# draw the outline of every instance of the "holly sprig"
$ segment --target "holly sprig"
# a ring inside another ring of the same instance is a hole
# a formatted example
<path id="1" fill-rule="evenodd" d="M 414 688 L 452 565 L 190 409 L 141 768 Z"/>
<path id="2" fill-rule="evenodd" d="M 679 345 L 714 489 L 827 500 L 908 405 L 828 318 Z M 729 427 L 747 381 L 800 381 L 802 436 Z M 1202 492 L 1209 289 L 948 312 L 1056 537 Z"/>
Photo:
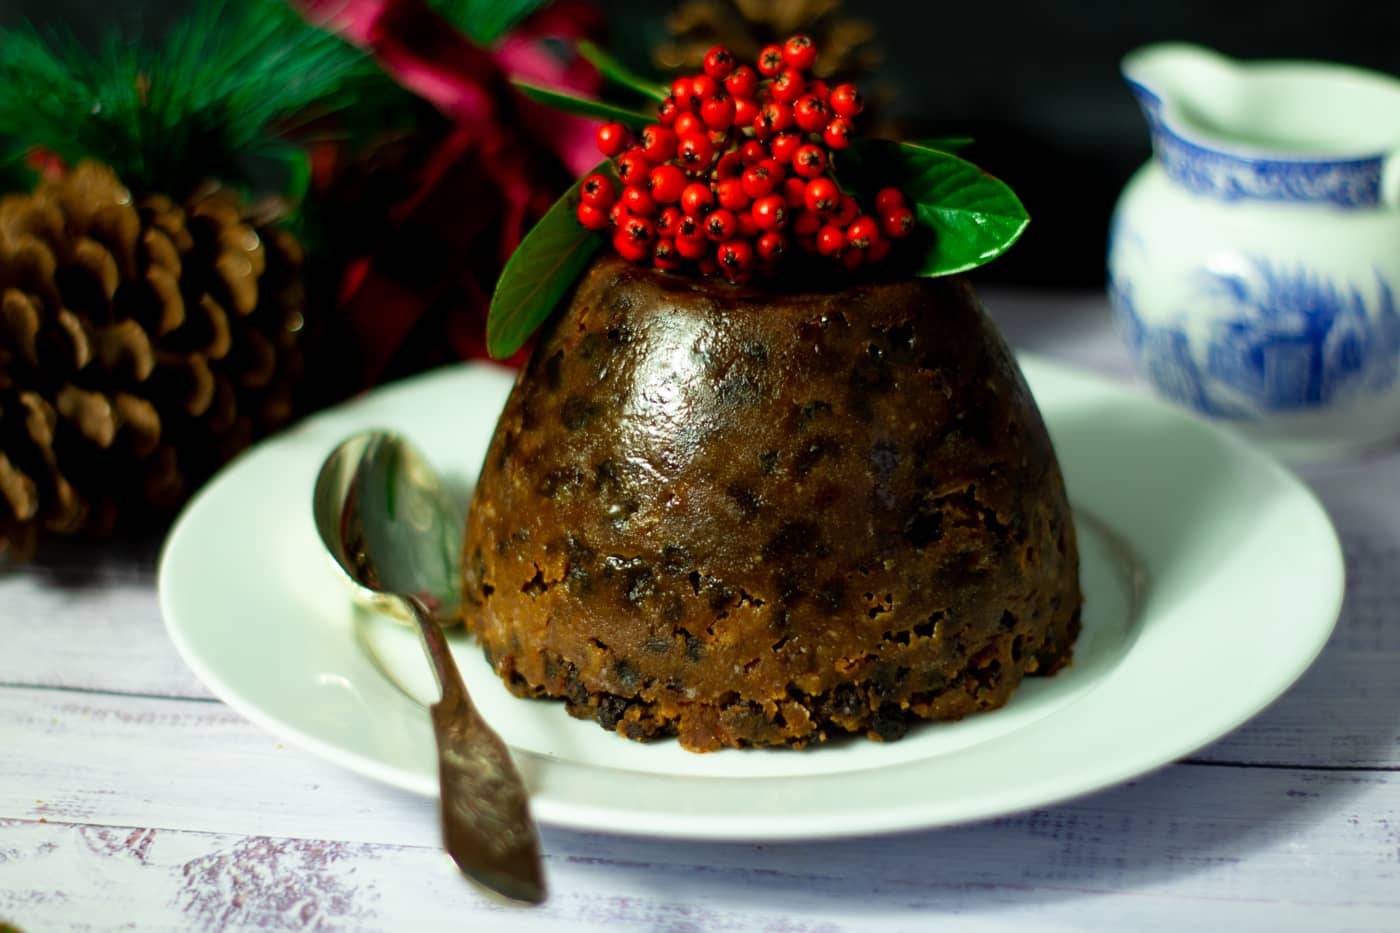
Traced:
<path id="1" fill-rule="evenodd" d="M 852 137 L 848 146 L 832 155 L 832 176 L 843 192 L 869 204 L 877 191 L 893 187 L 903 192 L 918 221 L 914 232 L 901 246 L 901 261 L 892 266 L 915 276 L 931 277 L 962 273 L 1000 256 L 1018 240 L 1030 221 L 1024 206 L 1005 183 L 953 153 L 972 141 L 964 137 L 947 137 L 910 142 Z M 487 350 L 497 359 L 513 355 L 550 316 L 597 250 L 606 242 L 601 234 L 581 227 L 576 218 L 582 180 L 565 193 L 520 244 L 501 276 L 491 302 L 487 326 Z M 657 120 L 642 110 L 516 82 L 520 92 L 534 100 L 578 116 L 620 123 L 637 132 Z M 666 100 L 668 89 L 636 75 L 597 46 L 582 43 L 578 51 L 610 82 L 650 105 Z M 609 162 L 596 169 L 617 184 Z"/>

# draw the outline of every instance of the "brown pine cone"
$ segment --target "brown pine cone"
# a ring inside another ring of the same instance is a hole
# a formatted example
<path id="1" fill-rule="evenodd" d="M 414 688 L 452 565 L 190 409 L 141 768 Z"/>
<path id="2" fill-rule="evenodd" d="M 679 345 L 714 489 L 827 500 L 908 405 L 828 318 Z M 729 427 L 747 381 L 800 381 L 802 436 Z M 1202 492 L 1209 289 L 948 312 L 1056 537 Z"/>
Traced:
<path id="1" fill-rule="evenodd" d="M 45 534 L 109 533 L 120 520 L 133 524 L 175 508 L 207 475 L 257 437 L 285 424 L 292 414 L 293 390 L 303 369 L 299 341 L 305 303 L 300 244 L 287 232 L 258 221 L 236 193 L 211 187 L 180 205 L 158 195 L 135 200 L 109 168 L 89 161 L 56 179 L 44 180 L 33 193 L 0 198 L 0 556 L 28 557 Z"/>

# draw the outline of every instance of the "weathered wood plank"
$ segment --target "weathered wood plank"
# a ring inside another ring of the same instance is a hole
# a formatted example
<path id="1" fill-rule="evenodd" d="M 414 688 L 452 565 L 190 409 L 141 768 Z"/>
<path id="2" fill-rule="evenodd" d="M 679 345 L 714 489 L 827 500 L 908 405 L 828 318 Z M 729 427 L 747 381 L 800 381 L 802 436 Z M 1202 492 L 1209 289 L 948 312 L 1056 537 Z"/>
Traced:
<path id="1" fill-rule="evenodd" d="M 0 916 L 33 929 L 115 927 L 128 922 L 141 929 L 331 927 L 349 929 L 532 929 L 627 930 L 843 931 L 925 928 L 937 918 L 957 919 L 958 929 L 1076 929 L 1389 930 L 1400 915 L 1400 787 L 1392 776 L 1177 766 L 1139 782 L 1064 806 L 979 825 L 878 839 L 768 846 L 684 844 L 562 832 L 544 833 L 552 901 L 538 912 L 502 911 L 486 902 L 455 879 L 431 840 L 403 844 L 401 823 L 385 825 L 381 844 L 280 834 L 213 833 L 162 828 L 0 819 Z M 305 807 L 329 810 L 343 801 L 338 787 L 312 793 L 303 788 L 290 793 Z M 248 812 L 231 784 L 221 805 Z"/>
<path id="2" fill-rule="evenodd" d="M 154 573 L 106 575 L 97 581 L 70 569 L 59 570 L 49 565 L 14 569 L 0 577 L 0 685 L 33 685 L 164 696 L 207 698 L 212 696 L 182 661 L 166 634 L 159 609 Z"/>
<path id="3" fill-rule="evenodd" d="M 54 821 L 433 847 L 436 831 L 432 802 L 360 779 L 295 749 L 283 747 L 217 704 L 107 696 L 73 697 L 43 691 L 0 692 L 0 743 L 7 749 L 5 773 L 0 780 L 0 818 Z M 1349 860 L 1369 863 L 1377 878 L 1400 882 L 1400 773 L 1304 771 L 1271 768 L 1179 765 L 1135 783 L 1056 808 L 976 827 L 890 839 L 846 842 L 815 848 L 844 855 L 840 870 L 859 873 L 866 859 L 879 864 L 888 851 L 912 858 L 927 848 L 952 848 L 974 860 L 986 856 L 981 870 L 993 874 L 1006 858 L 1034 880 L 1076 875 L 1081 857 L 1120 881 L 1142 868 L 1157 871 L 1172 852 L 1212 852 L 1218 864 L 1249 863 L 1248 873 L 1270 874 L 1300 850 L 1339 868 Z M 636 846 L 640 862 L 691 851 L 685 844 L 608 841 L 608 845 Z M 707 864 L 724 852 L 730 859 L 775 848 L 800 861 L 803 847 L 706 846 Z M 1072 852 L 1017 853 L 1023 846 L 1044 847 L 1046 840 L 1073 841 Z M 590 837 L 567 833 L 552 833 L 568 847 Z"/>

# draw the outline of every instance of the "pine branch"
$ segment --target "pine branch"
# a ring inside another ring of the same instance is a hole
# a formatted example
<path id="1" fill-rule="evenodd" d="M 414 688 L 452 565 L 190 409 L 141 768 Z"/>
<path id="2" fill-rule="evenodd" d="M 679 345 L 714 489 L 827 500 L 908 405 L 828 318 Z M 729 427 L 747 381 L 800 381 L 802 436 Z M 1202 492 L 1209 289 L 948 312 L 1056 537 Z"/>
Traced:
<path id="1" fill-rule="evenodd" d="M 160 190 L 183 196 L 209 176 L 246 183 L 252 160 L 277 156 L 287 144 L 270 133 L 275 122 L 312 107 L 322 114 L 351 104 L 357 83 L 380 79 L 365 55 L 305 23 L 280 0 L 211 0 L 169 33 L 161 47 L 134 46 L 113 35 L 92 55 L 70 36 L 44 37 L 31 28 L 0 34 L 0 134 L 20 146 L 42 145 L 70 162 L 93 157 L 109 163 L 127 184 L 139 190 Z"/>

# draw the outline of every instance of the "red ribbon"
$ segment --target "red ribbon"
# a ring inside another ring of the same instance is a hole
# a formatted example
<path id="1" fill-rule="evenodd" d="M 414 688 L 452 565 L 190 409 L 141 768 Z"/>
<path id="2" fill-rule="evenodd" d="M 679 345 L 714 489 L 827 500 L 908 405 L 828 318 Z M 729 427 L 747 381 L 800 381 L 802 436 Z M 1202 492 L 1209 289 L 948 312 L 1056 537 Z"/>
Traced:
<path id="1" fill-rule="evenodd" d="M 432 251 L 437 266 L 410 283 L 390 273 L 380 255 L 366 256 L 350 264 L 343 285 L 340 305 L 360 343 L 367 380 L 378 382 L 394 353 L 432 305 L 449 294 L 473 313 L 448 317 L 444 335 L 459 357 L 484 355 L 484 323 L 489 298 L 471 273 L 480 270 L 492 280 L 518 244 L 529 219 L 545 211 L 556 193 L 542 184 L 537 153 L 545 152 L 577 176 L 597 161 L 592 145 L 594 124 L 543 109 L 514 92 L 508 78 L 516 75 L 537 84 L 584 92 L 595 91 L 599 77 L 584 61 L 562 62 L 545 48 L 544 39 L 575 40 L 595 31 L 601 22 L 595 10 L 578 2 L 565 2 L 535 14 L 491 51 L 476 46 L 422 0 L 291 0 L 309 22 L 334 31 L 371 54 L 393 79 L 437 108 L 456 125 L 437 145 L 414 181 L 413 191 L 390 215 L 391 237 L 403 229 L 440 238 Z M 493 224 L 498 233 L 495 244 L 481 242 Z M 494 246 L 491 256 L 480 256 L 482 246 Z M 463 178 L 464 169 L 481 177 Z"/>

